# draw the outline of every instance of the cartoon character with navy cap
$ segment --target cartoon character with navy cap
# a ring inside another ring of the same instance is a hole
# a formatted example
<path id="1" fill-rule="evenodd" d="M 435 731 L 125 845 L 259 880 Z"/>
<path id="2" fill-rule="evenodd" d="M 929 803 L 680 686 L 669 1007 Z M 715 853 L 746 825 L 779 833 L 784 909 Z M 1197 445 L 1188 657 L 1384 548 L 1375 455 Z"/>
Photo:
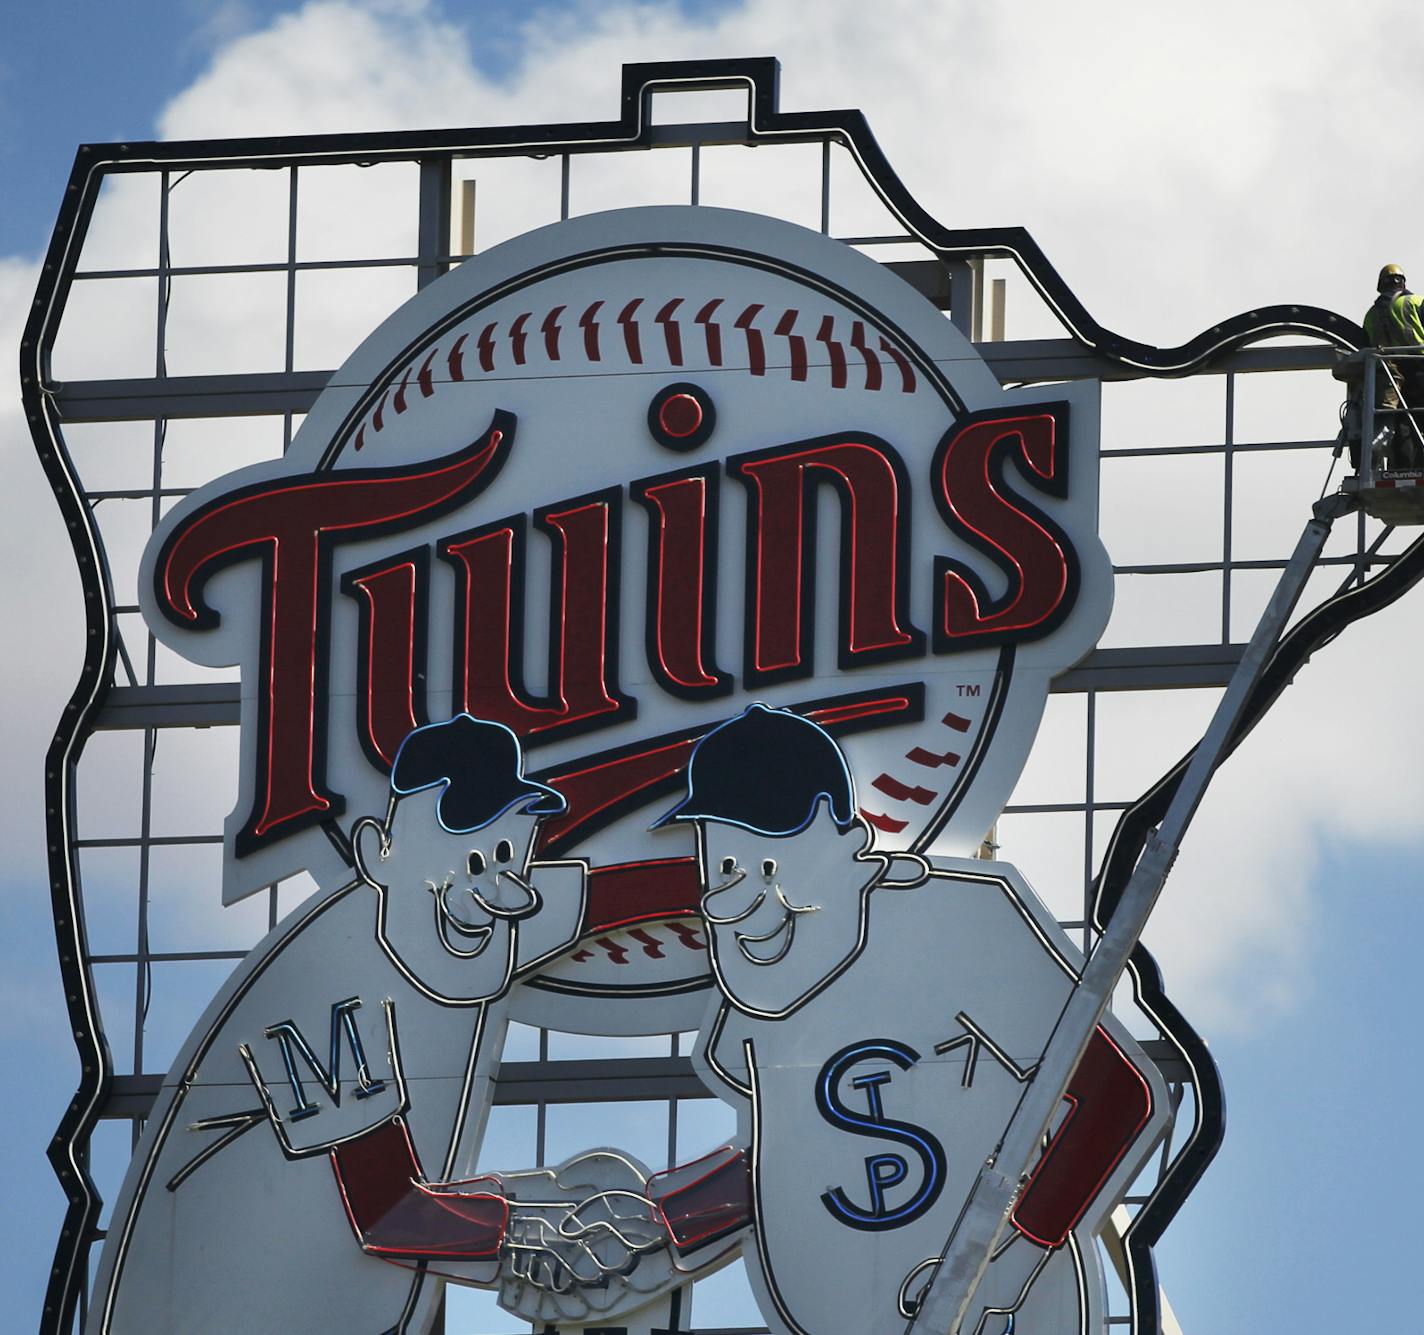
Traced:
<path id="1" fill-rule="evenodd" d="M 440 1295 L 430 1277 L 444 1272 L 466 1282 L 497 1282 L 514 1269 L 510 1232 L 534 1230 L 504 1180 L 467 1180 L 480 1148 L 508 1018 L 508 993 L 519 977 L 575 943 L 585 918 L 589 868 L 582 861 L 533 861 L 539 823 L 565 809 L 561 794 L 524 776 L 520 744 L 509 728 L 464 714 L 410 732 L 396 756 L 385 815 L 362 817 L 351 829 L 357 872 L 348 884 L 319 892 L 292 912 L 242 964 L 212 1004 L 179 1059 L 180 1078 L 164 1090 L 139 1153 L 147 1168 L 124 1207 L 124 1235 L 106 1255 L 88 1328 L 99 1335 L 149 1332 L 154 1310 L 173 1313 L 174 1328 L 249 1333 L 328 1326 L 360 1331 L 426 1329 Z M 291 1306 L 300 1292 L 322 1309 L 319 1322 Z M 595 1199 L 583 1217 L 615 1207 Z M 582 1172 L 610 1176 L 600 1161 Z"/>
<path id="2" fill-rule="evenodd" d="M 889 874 L 891 857 L 870 851 L 871 830 L 856 813 L 851 776 L 841 750 L 822 727 L 796 714 L 754 703 L 743 714 L 720 725 L 699 742 L 688 765 L 686 797 L 657 823 L 690 823 L 696 831 L 704 892 L 702 903 L 714 973 L 730 1005 L 751 1016 L 784 1017 L 825 988 L 860 952 L 864 944 L 869 891 Z M 929 869 L 919 858 L 901 856 L 914 881 L 922 880 Z"/>
<path id="3" fill-rule="evenodd" d="M 856 805 L 852 777 L 838 745 L 819 725 L 791 711 L 755 704 L 705 735 L 690 757 L 686 795 L 658 824 L 695 833 L 703 891 L 701 903 L 717 990 L 705 1017 L 694 1062 L 704 1083 L 738 1112 L 736 1140 L 709 1156 L 652 1178 L 646 1193 L 665 1223 L 668 1249 L 680 1271 L 706 1274 L 740 1247 L 762 1315 L 776 1335 L 900 1335 L 912 1317 L 981 1166 L 992 1154 L 1073 985 L 1082 957 L 1012 867 L 994 862 L 879 853 Z M 965 1335 L 1097 1330 L 1106 1320 L 1104 1285 L 1095 1239 L 1110 1203 L 1142 1166 L 1165 1125 L 1165 1088 L 1121 1026 L 1108 1016 L 1083 1058 L 1062 1120 L 1011 1216 L 1014 1227 L 980 1284 Z"/>
<path id="4" fill-rule="evenodd" d="M 519 741 L 505 725 L 463 715 L 411 731 L 400 747 L 392 770 L 390 803 L 384 821 L 366 816 L 351 831 L 360 876 L 379 894 L 378 934 L 382 947 L 405 976 L 434 999 L 451 1004 L 477 1004 L 505 994 L 517 966 L 538 962 L 574 942 L 582 913 L 582 864 L 569 862 L 530 867 L 539 822 L 567 809 L 562 795 L 523 776 Z"/>

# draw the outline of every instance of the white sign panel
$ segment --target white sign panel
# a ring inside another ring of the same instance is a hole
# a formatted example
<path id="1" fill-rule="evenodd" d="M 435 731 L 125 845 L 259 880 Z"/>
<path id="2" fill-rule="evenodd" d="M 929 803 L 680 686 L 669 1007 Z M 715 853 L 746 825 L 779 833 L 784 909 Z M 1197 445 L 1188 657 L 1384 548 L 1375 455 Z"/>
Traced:
<path id="1" fill-rule="evenodd" d="M 510 1312 L 562 1329 L 658 1322 L 677 1286 L 744 1253 L 767 1324 L 778 1332 L 901 1331 L 1071 988 L 1078 956 L 1012 868 L 969 859 L 1014 787 L 1052 680 L 1094 645 L 1110 609 L 1110 565 L 1097 537 L 1097 389 L 1004 393 L 966 339 L 897 276 L 834 240 L 765 218 L 706 208 L 653 208 L 594 215 L 533 232 L 460 266 L 394 313 L 337 372 L 281 460 L 238 471 L 183 500 L 156 533 L 142 565 L 142 607 L 158 635 L 193 662 L 241 667 L 241 787 L 226 829 L 225 902 L 306 870 L 320 890 L 254 950 L 208 1009 L 169 1075 L 114 1212 L 90 1317 L 93 1331 L 425 1330 L 445 1279 L 495 1289 Z M 614 1147 L 471 1179 L 510 1019 L 587 1034 L 698 1032 L 702 1080 L 738 1112 L 737 1140 L 657 1174 Z M 1165 1127 L 1161 1078 L 1112 1021 L 1097 1037 L 980 1295 L 984 1330 L 1103 1331 L 1102 1279 L 1092 1238 Z"/>

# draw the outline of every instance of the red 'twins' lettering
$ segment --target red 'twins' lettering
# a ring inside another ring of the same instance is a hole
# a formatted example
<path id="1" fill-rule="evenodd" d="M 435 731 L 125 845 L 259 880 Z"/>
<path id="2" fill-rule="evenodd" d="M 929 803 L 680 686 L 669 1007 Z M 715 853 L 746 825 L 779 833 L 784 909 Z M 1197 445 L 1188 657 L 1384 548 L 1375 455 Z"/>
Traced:
<path id="1" fill-rule="evenodd" d="M 1042 638 L 1062 623 L 1076 601 L 1079 575 L 1073 544 L 1050 518 L 1005 485 L 1006 464 L 1012 459 L 1019 477 L 1046 496 L 1066 497 L 1068 486 L 1068 409 L 1065 403 L 1032 406 L 1012 416 L 976 415 L 950 429 L 936 451 L 932 471 L 935 503 L 947 525 L 960 538 L 993 561 L 1007 579 L 1007 588 L 997 599 L 969 566 L 947 557 L 935 558 L 935 652 L 952 652 L 984 643 L 1014 643 Z"/>
<path id="2" fill-rule="evenodd" d="M 812 654 L 818 483 L 829 484 L 840 498 L 841 572 L 839 663 L 844 668 L 922 654 L 924 635 L 910 623 L 908 612 L 909 512 L 901 506 L 909 485 L 903 463 L 890 444 L 867 435 L 828 437 L 729 459 L 727 468 L 747 486 L 752 501 L 747 543 L 745 677 L 748 686 L 807 676 L 813 671 Z"/>
<path id="3" fill-rule="evenodd" d="M 166 538 L 154 567 L 157 604 L 172 623 L 188 629 L 213 629 L 220 617 L 202 598 L 208 579 L 231 564 L 257 559 L 262 567 L 262 637 L 259 660 L 256 780 L 253 807 L 234 843 L 238 856 L 341 812 L 344 799 L 326 786 L 324 749 L 332 550 L 339 543 L 402 531 L 450 511 L 478 494 L 500 471 L 513 440 L 515 417 L 499 410 L 484 435 L 456 454 L 410 466 L 300 475 L 277 487 L 266 481 L 217 497 L 195 510 Z"/>
<path id="4" fill-rule="evenodd" d="M 457 582 L 454 679 L 457 708 L 503 723 L 522 736 L 566 735 L 634 714 L 635 702 L 617 689 L 620 494 L 615 488 L 536 511 L 533 522 L 549 536 L 554 553 L 549 631 L 549 697 L 532 701 L 522 684 L 524 597 L 524 521 L 517 516 L 440 542 L 438 554 L 454 568 Z"/>

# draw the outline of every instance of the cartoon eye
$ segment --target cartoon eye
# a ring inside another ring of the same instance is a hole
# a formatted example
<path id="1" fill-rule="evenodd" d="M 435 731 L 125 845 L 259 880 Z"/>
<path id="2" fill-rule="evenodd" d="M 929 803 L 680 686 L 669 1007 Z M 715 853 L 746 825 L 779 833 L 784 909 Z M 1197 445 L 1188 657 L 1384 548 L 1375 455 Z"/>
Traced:
<path id="1" fill-rule="evenodd" d="M 731 875 L 736 869 L 736 858 L 730 855 L 723 858 L 720 865 L 720 870 L 723 875 Z"/>
<path id="2" fill-rule="evenodd" d="M 480 876 L 486 869 L 486 860 L 481 850 L 471 850 L 468 860 L 468 871 L 471 876 Z"/>
<path id="3" fill-rule="evenodd" d="M 763 860 L 762 865 L 762 873 L 765 878 L 770 879 L 776 875 L 778 865 L 775 859 L 769 858 Z"/>
<path id="4" fill-rule="evenodd" d="M 513 860 L 514 852 L 512 842 L 506 838 L 498 842 L 494 851 L 495 862 L 508 863 Z"/>

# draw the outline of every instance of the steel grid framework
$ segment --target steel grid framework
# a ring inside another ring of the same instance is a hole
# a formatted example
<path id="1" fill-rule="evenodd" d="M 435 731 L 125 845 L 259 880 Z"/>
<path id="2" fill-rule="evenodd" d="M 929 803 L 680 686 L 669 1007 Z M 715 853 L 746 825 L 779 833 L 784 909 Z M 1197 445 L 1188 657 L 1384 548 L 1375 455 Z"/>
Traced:
<path id="1" fill-rule="evenodd" d="M 70 705 L 48 774 L 61 839 L 54 887 L 60 945 L 86 1080 L 56 1140 L 56 1165 L 71 1197 L 83 1272 L 66 1290 L 63 1241 L 45 1319 L 52 1331 L 83 1324 L 85 1290 L 103 1230 L 79 1179 L 90 1173 L 110 1199 L 177 1043 L 223 971 L 306 893 L 301 886 L 270 886 L 260 922 L 219 915 L 215 882 L 186 890 L 215 913 L 173 911 L 171 859 L 209 856 L 223 837 L 211 829 L 167 830 L 157 786 L 165 744 L 210 773 L 226 798 L 238 704 L 237 679 L 174 681 L 137 613 L 137 544 L 104 543 L 109 517 L 124 504 L 142 509 L 144 534 L 195 480 L 173 485 L 164 475 L 169 423 L 250 417 L 282 448 L 333 372 L 298 368 L 299 277 L 316 272 L 344 273 L 352 284 L 376 268 L 409 274 L 412 292 L 469 256 L 451 251 L 453 184 L 492 157 L 553 155 L 559 179 L 536 223 L 567 217 L 579 207 L 573 167 L 578 154 L 676 149 L 662 175 L 665 201 L 698 204 L 705 194 L 705 148 L 775 151 L 776 124 L 784 141 L 820 147 L 820 229 L 833 236 L 839 172 L 864 173 L 884 207 L 886 231 L 839 237 L 899 271 L 970 336 L 982 333 L 988 266 L 1020 266 L 1030 300 L 1065 325 L 1064 337 L 976 343 L 1001 383 L 1099 379 L 1108 405 L 1119 382 L 1188 371 L 1213 378 L 1194 392 L 1218 396 L 1220 435 L 1175 445 L 1104 433 L 1103 460 L 1127 478 L 1150 461 L 1212 460 L 1219 550 L 1115 566 L 1119 584 L 1193 576 L 1214 581 L 1212 618 L 1220 633 L 1191 644 L 1149 643 L 1116 620 L 1129 645 L 1099 649 L 1053 686 L 1072 721 L 1073 783 L 1051 800 L 1018 799 L 1006 808 L 1003 840 L 1009 861 L 1037 823 L 1058 822 L 1057 848 L 1072 859 L 1054 870 L 1063 924 L 1091 946 L 1095 873 L 1106 830 L 1136 795 L 1116 789 L 1103 761 L 1104 713 L 1119 691 L 1222 687 L 1241 652 L 1232 627 L 1244 577 L 1284 567 L 1285 552 L 1241 557 L 1232 542 L 1244 519 L 1238 471 L 1252 457 L 1308 459 L 1322 478 L 1332 440 L 1246 440 L 1239 428 L 1238 394 L 1244 378 L 1285 371 L 1322 378 L 1337 346 L 1355 341 L 1349 324 L 1323 312 L 1254 312 L 1165 353 L 1117 338 L 1094 324 L 1023 233 L 929 233 L 853 113 L 790 117 L 776 111 L 774 65 L 747 61 L 723 66 L 627 67 L 621 139 L 597 125 L 527 131 L 351 138 L 205 146 L 115 146 L 82 150 L 48 268 L 49 304 L 26 332 L 27 401 L 44 457 L 45 427 L 75 490 L 71 529 L 93 524 L 95 553 L 107 566 L 107 589 L 86 569 L 91 639 L 111 640 L 111 652 L 89 655 L 96 674 L 85 705 Z M 571 1106 L 656 1104 L 662 1129 L 627 1147 L 656 1165 L 707 1147 L 690 1142 L 688 1101 L 708 1099 L 675 1035 L 643 1045 L 639 1055 L 607 1056 L 607 1044 L 529 1030 L 502 1065 L 495 1102 L 505 1108 L 504 1143 L 517 1133 L 541 1164 L 551 1143 L 551 1111 Z M 278 274 L 284 282 L 281 371 L 169 376 L 167 350 L 175 279 Z M 258 165 L 284 173 L 286 258 L 263 263 L 174 265 L 173 200 L 194 170 L 239 177 Z M 375 160 L 418 164 L 405 206 L 414 217 L 414 254 L 310 258 L 298 240 L 303 181 L 310 170 L 355 172 Z M 1220 1134 L 1218 1089 L 1210 1061 L 1153 1013 L 1151 980 L 1141 980 L 1135 1025 L 1167 1079 L 1182 1122 L 1126 1205 L 1133 1216 L 1175 1176 L 1180 1197 L 1208 1161 Z M 48 362 L 69 292 L 135 280 L 152 285 L 152 374 L 54 381 Z M 100 181 L 118 174 L 148 174 L 156 183 L 156 265 L 82 268 L 83 235 Z M 654 91 L 745 89 L 749 115 L 741 121 L 654 126 L 649 111 Z M 1388 559 L 1390 532 L 1360 517 L 1350 548 L 1326 556 L 1339 583 L 1357 582 Z M 1119 1327 L 1157 1319 L 1154 1284 L 1130 1273 L 1120 1242 L 1107 1243 L 1122 1284 L 1110 1320 Z M 86 484 L 86 457 L 99 462 L 114 432 L 144 431 L 143 476 Z M 452 1301 L 447 1329 L 465 1335 L 522 1325 L 478 1325 L 485 1318 Z M 1244 348 L 1244 340 L 1301 329 L 1315 341 Z M 115 825 L 96 796 L 123 792 L 130 812 Z M 215 450 L 201 460 L 202 481 L 229 471 L 232 462 Z M 1171 749 L 1149 758 L 1152 776 L 1177 758 Z M 717 1299 L 712 1314 L 755 1310 Z M 697 1321 L 701 1285 L 682 1321 Z M 84 751 L 91 732 L 115 736 Z"/>

